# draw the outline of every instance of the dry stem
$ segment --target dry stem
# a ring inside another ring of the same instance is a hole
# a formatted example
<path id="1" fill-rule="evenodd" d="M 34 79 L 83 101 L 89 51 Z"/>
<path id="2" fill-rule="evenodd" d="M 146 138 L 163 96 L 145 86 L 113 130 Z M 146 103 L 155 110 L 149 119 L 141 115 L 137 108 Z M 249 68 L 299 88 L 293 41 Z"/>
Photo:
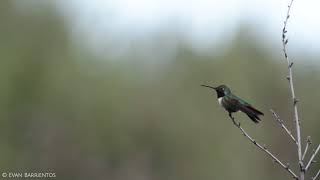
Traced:
<path id="1" fill-rule="evenodd" d="M 248 138 L 251 142 L 261 150 L 264 152 L 273 159 L 273 161 L 277 163 L 285 170 L 292 175 L 292 177 L 298 180 L 299 179 L 297 175 L 291 170 L 288 163 L 286 165 L 279 160 L 276 156 L 269 151 L 265 145 L 263 146 L 258 143 L 250 136 L 248 134 L 241 126 L 239 122 L 237 123 L 234 118 L 230 113 L 229 116 L 232 120 L 235 126 L 240 129 L 240 130 L 244 136 Z"/>
<path id="2" fill-rule="evenodd" d="M 272 109 L 269 110 L 271 111 L 273 115 L 275 120 L 279 123 L 280 127 L 285 130 L 288 135 L 289 135 L 296 145 L 298 144 L 296 140 L 290 130 L 288 130 L 288 129 L 284 124 L 282 119 L 280 119 L 280 116 Z"/>
<path id="3" fill-rule="evenodd" d="M 307 139 L 306 143 L 307 142 L 302 158 L 303 161 L 307 153 L 309 146 L 310 144 L 311 146 L 312 140 L 311 142 L 311 137 L 309 136 L 308 135 Z"/>
<path id="4" fill-rule="evenodd" d="M 294 119 L 296 127 L 296 133 L 297 147 L 298 155 L 300 170 L 300 180 L 304 180 L 304 174 L 305 174 L 303 161 L 302 160 L 301 133 L 300 123 L 298 113 L 298 108 L 297 104 L 298 100 L 295 95 L 295 92 L 293 83 L 293 79 L 292 70 L 293 62 L 290 61 L 288 57 L 286 46 L 288 42 L 288 40 L 286 36 L 287 31 L 286 27 L 290 16 L 290 11 L 294 0 L 291 0 L 290 4 L 289 4 L 282 32 L 282 36 L 283 52 L 288 65 L 288 76 L 287 78 L 289 82 L 291 93 L 293 103 L 294 115 Z"/>
<path id="5" fill-rule="evenodd" d="M 313 160 L 319 151 L 320 149 L 320 143 L 317 148 L 313 153 L 309 161 L 306 166 L 305 171 L 307 171 L 310 167 L 310 166 L 313 161 Z"/>
<path id="6" fill-rule="evenodd" d="M 317 173 L 314 177 L 310 178 L 313 180 L 315 180 L 319 177 L 320 173 L 320 168 Z"/>

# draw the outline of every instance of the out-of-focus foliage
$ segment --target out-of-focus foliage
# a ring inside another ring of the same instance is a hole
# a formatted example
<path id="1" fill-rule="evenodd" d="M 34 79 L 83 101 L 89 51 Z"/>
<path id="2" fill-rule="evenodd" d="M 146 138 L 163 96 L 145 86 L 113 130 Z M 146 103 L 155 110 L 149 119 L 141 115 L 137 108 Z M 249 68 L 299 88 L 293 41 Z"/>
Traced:
<path id="1" fill-rule="evenodd" d="M 235 116 L 243 125 L 259 142 L 264 143 L 284 161 L 296 160 L 296 151 L 295 146 L 280 129 L 269 113 L 270 108 L 275 109 L 292 129 L 290 98 L 286 79 L 286 63 L 280 56 L 281 51 L 268 54 L 262 45 L 248 33 L 241 31 L 230 47 L 222 53 L 203 55 L 184 45 L 182 39 L 177 48 L 173 60 L 165 60 L 157 65 L 149 65 L 133 52 L 128 52 L 123 60 L 112 60 L 112 56 L 99 57 L 95 56 L 81 46 L 72 43 L 68 26 L 55 9 L 45 6 L 38 11 L 19 10 L 9 1 L 0 1 L 0 59 L 0 80 L 2 84 L 0 90 L 0 172 L 55 172 L 58 179 L 107 179 L 120 180 L 163 179 L 167 180 L 222 179 L 291 179 L 288 175 L 245 139 L 229 120 L 226 113 L 218 106 L 215 93 L 200 86 L 200 84 L 228 84 L 234 92 L 259 108 L 266 114 L 260 125 L 253 124 L 243 113 Z M 301 60 L 295 63 L 295 82 L 297 94 L 300 99 L 299 107 L 301 114 L 303 136 L 311 135 L 315 142 L 320 142 L 318 101 L 320 101 L 320 66 Z M 305 57 L 295 57 L 301 59 Z"/>

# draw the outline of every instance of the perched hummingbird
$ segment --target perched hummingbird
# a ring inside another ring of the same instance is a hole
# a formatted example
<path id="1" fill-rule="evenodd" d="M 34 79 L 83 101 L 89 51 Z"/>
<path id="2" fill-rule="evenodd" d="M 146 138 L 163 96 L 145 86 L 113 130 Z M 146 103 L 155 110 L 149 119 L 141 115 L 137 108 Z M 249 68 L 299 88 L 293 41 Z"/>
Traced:
<path id="1" fill-rule="evenodd" d="M 217 87 L 214 87 L 206 85 L 200 85 L 206 87 L 213 89 L 217 92 L 217 96 L 219 104 L 227 111 L 228 111 L 230 118 L 234 121 L 233 116 L 232 118 L 232 113 L 239 111 L 239 110 L 245 113 L 253 122 L 258 123 L 260 120 L 259 115 L 264 115 L 263 113 L 252 106 L 251 105 L 235 95 L 231 93 L 231 90 L 225 85 L 221 85 Z"/>

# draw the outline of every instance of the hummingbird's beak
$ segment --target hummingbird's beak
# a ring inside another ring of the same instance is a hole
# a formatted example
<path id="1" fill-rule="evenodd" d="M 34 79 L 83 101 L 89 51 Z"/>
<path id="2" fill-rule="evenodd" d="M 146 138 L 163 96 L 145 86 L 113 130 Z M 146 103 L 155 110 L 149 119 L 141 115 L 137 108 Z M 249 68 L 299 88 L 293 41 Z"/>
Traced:
<path id="1" fill-rule="evenodd" d="M 217 90 L 216 89 L 216 87 L 214 87 L 206 85 L 202 85 L 200 86 L 207 87 L 213 89 Z"/>

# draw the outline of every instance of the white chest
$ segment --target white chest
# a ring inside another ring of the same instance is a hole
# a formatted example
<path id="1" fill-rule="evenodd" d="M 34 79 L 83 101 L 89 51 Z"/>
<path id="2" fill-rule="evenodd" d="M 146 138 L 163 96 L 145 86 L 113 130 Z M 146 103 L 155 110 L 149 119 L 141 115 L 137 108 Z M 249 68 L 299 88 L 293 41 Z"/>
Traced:
<path id="1" fill-rule="evenodd" d="M 218 100 L 219 103 L 222 107 L 222 103 L 223 97 L 219 97 Z"/>

